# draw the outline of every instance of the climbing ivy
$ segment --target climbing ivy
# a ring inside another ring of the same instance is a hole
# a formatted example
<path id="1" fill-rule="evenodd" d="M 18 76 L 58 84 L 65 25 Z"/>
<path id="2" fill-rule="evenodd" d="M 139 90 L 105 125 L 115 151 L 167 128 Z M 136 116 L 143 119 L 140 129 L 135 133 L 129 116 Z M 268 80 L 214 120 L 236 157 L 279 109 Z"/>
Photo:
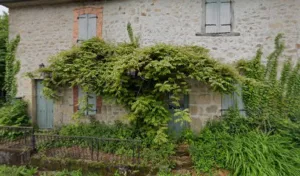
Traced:
<path id="1" fill-rule="evenodd" d="M 252 117 L 259 117 L 262 121 L 262 126 L 267 131 L 272 130 L 272 126 L 271 121 L 278 119 L 284 118 L 288 119 L 299 120 L 300 110 L 300 64 L 293 65 L 290 58 L 284 61 L 282 69 L 279 69 L 279 60 L 284 50 L 283 34 L 279 34 L 275 40 L 275 49 L 267 58 L 267 64 L 265 65 L 261 63 L 262 53 L 261 49 L 258 50 L 254 59 L 248 61 L 242 60 L 238 62 L 238 68 L 243 75 L 247 77 L 255 80 L 255 84 L 246 81 L 243 86 L 243 98 L 248 115 Z"/>
<path id="2" fill-rule="evenodd" d="M 47 96 L 55 99 L 60 98 L 58 90 L 67 86 L 71 87 L 77 85 L 81 87 L 87 92 L 92 92 L 107 99 L 111 99 L 120 104 L 129 111 L 128 118 L 136 130 L 136 135 L 143 137 L 151 137 L 156 144 L 161 144 L 168 141 L 167 130 L 167 123 L 171 120 L 171 115 L 168 109 L 168 104 L 171 102 L 174 106 L 179 106 L 180 96 L 189 93 L 191 80 L 202 82 L 210 86 L 213 90 L 221 92 L 230 92 L 235 90 L 234 84 L 242 79 L 233 67 L 215 61 L 209 54 L 208 50 L 198 46 L 178 46 L 163 44 L 158 44 L 148 47 L 139 47 L 138 38 L 134 37 L 131 27 L 129 23 L 128 30 L 131 42 L 129 43 L 122 43 L 115 45 L 96 38 L 84 42 L 79 46 L 75 46 L 71 49 L 60 53 L 52 58 L 49 66 L 40 70 L 47 75 L 53 75 L 44 80 L 45 87 L 44 92 Z M 181 111 L 177 110 L 175 115 L 179 115 L 188 120 L 189 113 L 187 110 Z"/>
<path id="3" fill-rule="evenodd" d="M 20 41 L 20 37 L 19 34 L 16 38 L 8 43 L 7 44 L 7 53 L 5 59 L 5 78 L 4 89 L 6 93 L 6 98 L 7 102 L 11 102 L 14 97 L 15 99 L 15 97 L 17 93 L 17 89 L 16 76 L 20 69 L 20 62 L 15 58 L 17 47 Z"/>

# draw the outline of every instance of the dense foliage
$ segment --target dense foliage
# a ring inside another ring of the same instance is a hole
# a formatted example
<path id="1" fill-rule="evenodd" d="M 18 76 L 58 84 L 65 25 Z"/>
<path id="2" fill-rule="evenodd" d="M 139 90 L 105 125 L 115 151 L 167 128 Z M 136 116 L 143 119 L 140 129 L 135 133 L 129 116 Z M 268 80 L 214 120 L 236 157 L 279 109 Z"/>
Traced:
<path id="1" fill-rule="evenodd" d="M 108 153 L 112 153 L 126 155 L 132 155 L 132 149 L 139 147 L 141 160 L 141 164 L 149 166 L 154 169 L 160 168 L 163 169 L 170 167 L 173 164 L 169 157 L 174 153 L 174 149 L 175 145 L 171 143 L 167 143 L 162 146 L 150 145 L 152 144 L 151 139 L 144 139 L 139 143 L 134 143 L 127 141 L 123 141 L 107 142 L 103 141 L 102 143 L 97 145 L 100 151 Z M 92 136 L 107 139 L 111 138 L 124 139 L 131 139 L 140 140 L 139 138 L 135 138 L 134 132 L 135 130 L 130 125 L 126 124 L 116 121 L 114 124 L 110 125 L 98 122 L 94 122 L 89 124 L 84 123 L 64 126 L 57 132 L 61 135 L 74 136 Z M 77 141 L 72 140 L 69 144 L 66 140 L 61 143 L 56 143 L 50 146 L 45 147 L 52 147 L 73 145 Z M 83 142 L 78 140 L 78 145 L 85 147 Z"/>
<path id="2" fill-rule="evenodd" d="M 1 91 L 3 91 L 5 70 L 5 58 L 7 49 L 6 48 L 6 44 L 8 40 L 8 14 L 3 14 L 5 15 L 0 16 L 0 97 L 1 95 Z M 0 104 L 1 106 L 1 101 Z M 0 98 L 1 100 L 1 96 Z"/>
<path id="3" fill-rule="evenodd" d="M 13 126 L 17 125 L 18 126 L 24 126 L 29 125 L 29 117 L 27 113 L 27 103 L 21 100 L 15 100 L 14 103 L 10 104 L 6 104 L 2 107 L 0 109 L 0 125 Z"/>
<path id="4" fill-rule="evenodd" d="M 245 75 L 248 79 L 243 84 L 243 99 L 247 112 L 247 118 L 241 116 L 237 110 L 233 110 L 228 113 L 222 121 L 216 121 L 211 123 L 193 140 L 191 147 L 191 152 L 195 166 L 198 171 L 207 172 L 217 168 L 221 168 L 230 170 L 232 175 L 288 175 L 295 176 L 300 174 L 300 160 L 298 156 L 300 151 L 299 144 L 299 135 L 300 129 L 298 108 L 300 99 L 298 90 L 300 89 L 299 82 L 299 64 L 293 67 L 290 60 L 286 61 L 280 75 L 279 74 L 278 63 L 284 49 L 284 45 L 281 34 L 275 38 L 275 50 L 267 58 L 267 65 L 261 64 L 262 51 L 258 50 L 256 57 L 248 61 L 243 60 L 238 63 L 238 68 L 241 74 Z"/>
<path id="5" fill-rule="evenodd" d="M 19 34 L 16 38 L 8 43 L 7 44 L 7 51 L 5 59 L 5 74 L 4 89 L 6 93 L 6 101 L 9 103 L 11 103 L 13 99 L 14 99 L 17 93 L 17 89 L 16 76 L 20 69 L 20 61 L 15 58 L 18 45 L 20 41 L 20 37 Z"/>
<path id="6" fill-rule="evenodd" d="M 42 171 L 38 171 L 38 168 L 28 168 L 24 166 L 16 167 L 18 166 L 9 166 L 1 165 L 0 168 L 0 175 L 3 176 L 33 176 L 37 175 L 44 176 L 83 176 L 99 176 L 102 174 L 90 173 L 84 173 L 81 171 L 66 171 L 68 170 L 60 171 Z M 118 174 L 116 173 L 115 175 L 117 176 Z"/>
<path id="7" fill-rule="evenodd" d="M 44 92 L 50 97 L 55 98 L 59 98 L 58 90 L 62 87 L 79 85 L 87 92 L 92 92 L 105 98 L 112 99 L 123 106 L 129 111 L 128 118 L 135 129 L 135 134 L 143 138 L 147 138 L 157 144 L 162 144 L 168 142 L 167 129 L 167 123 L 171 120 L 171 115 L 168 109 L 168 105 L 171 101 L 175 106 L 179 106 L 179 100 L 181 95 L 188 94 L 190 88 L 189 81 L 194 80 L 208 84 L 213 90 L 223 92 L 233 91 L 235 88 L 233 83 L 239 81 L 239 75 L 233 68 L 227 65 L 219 63 L 209 56 L 208 50 L 197 46 L 176 46 L 163 44 L 159 44 L 149 47 L 140 48 L 137 40 L 133 35 L 132 29 L 129 24 L 128 29 L 131 43 L 123 43 L 116 45 L 111 44 L 97 38 L 89 40 L 67 51 L 65 51 L 53 57 L 50 66 L 41 70 L 51 76 L 44 80 L 45 87 Z M 185 120 L 189 121 L 189 114 L 187 110 L 183 111 L 178 110 L 177 115 L 180 115 Z"/>

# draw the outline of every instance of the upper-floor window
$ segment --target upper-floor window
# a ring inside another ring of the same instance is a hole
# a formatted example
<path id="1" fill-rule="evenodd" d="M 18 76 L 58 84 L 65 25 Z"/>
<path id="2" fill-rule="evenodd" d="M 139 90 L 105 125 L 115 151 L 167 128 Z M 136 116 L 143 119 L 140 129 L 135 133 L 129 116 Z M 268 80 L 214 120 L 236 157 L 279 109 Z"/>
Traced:
<path id="1" fill-rule="evenodd" d="M 205 33 L 228 33 L 232 31 L 232 18 L 233 14 L 232 9 L 232 4 L 231 0 L 205 0 L 205 20 L 206 18 L 205 25 Z"/>
<path id="2" fill-rule="evenodd" d="M 78 22 L 79 26 L 78 33 L 78 38 L 77 42 L 79 42 L 90 39 L 97 36 L 97 19 L 98 17 L 94 14 L 83 14 L 79 16 L 78 17 Z"/>

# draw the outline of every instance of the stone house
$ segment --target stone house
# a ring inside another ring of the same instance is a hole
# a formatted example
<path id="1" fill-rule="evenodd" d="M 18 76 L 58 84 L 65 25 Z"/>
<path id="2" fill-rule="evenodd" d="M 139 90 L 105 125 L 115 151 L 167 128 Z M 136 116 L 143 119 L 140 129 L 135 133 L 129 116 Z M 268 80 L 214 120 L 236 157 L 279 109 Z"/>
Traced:
<path id="1" fill-rule="evenodd" d="M 66 50 L 81 41 L 96 36 L 100 37 L 107 41 L 116 42 L 128 41 L 126 26 L 129 21 L 134 30 L 140 37 L 141 46 L 146 46 L 158 43 L 166 43 L 180 45 L 190 44 L 202 46 L 210 49 L 212 56 L 223 62 L 232 62 L 244 58 L 252 58 L 259 47 L 263 47 L 265 55 L 273 49 L 273 40 L 278 33 L 284 33 L 287 46 L 285 55 L 296 60 L 300 52 L 300 0 L 294 0 L 172 0 L 40 0 L 0 0 L 0 4 L 9 7 L 10 39 L 20 33 L 21 39 L 17 52 L 17 57 L 21 62 L 21 69 L 18 75 L 18 97 L 22 97 L 29 102 L 29 111 L 34 121 L 42 128 L 49 128 L 72 122 L 72 114 L 78 110 L 78 100 L 82 93 L 79 87 L 65 88 L 61 91 L 63 98 L 55 102 L 45 99 L 41 91 L 42 87 L 41 79 L 31 79 L 23 76 L 27 72 L 31 72 L 48 63 L 49 57 L 61 51 Z M 210 119 L 221 115 L 222 110 L 226 110 L 231 104 L 232 96 L 221 96 L 220 94 L 211 92 L 207 87 L 198 83 L 192 83 L 192 90 L 188 98 L 183 101 L 183 106 L 189 107 L 192 119 L 191 127 L 197 131 Z M 94 112 L 86 112 L 94 116 L 97 120 L 104 121 L 109 123 L 121 118 L 126 112 L 123 108 L 104 101 L 99 97 L 92 96 L 89 102 L 94 105 Z"/>

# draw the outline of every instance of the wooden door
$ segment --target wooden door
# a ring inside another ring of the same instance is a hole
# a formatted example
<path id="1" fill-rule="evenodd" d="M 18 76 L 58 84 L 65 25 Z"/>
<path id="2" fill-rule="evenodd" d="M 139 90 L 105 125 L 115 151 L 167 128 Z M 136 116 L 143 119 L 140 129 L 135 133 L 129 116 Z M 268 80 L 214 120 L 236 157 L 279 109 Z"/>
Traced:
<path id="1" fill-rule="evenodd" d="M 48 129 L 53 128 L 53 100 L 48 99 L 44 96 L 43 91 L 43 85 L 41 80 L 38 80 L 36 83 L 36 92 L 37 94 L 36 98 L 37 120 L 37 124 L 39 128 L 44 129 Z"/>
<path id="2" fill-rule="evenodd" d="M 180 123 L 181 122 L 176 122 L 177 118 L 178 119 L 182 117 L 176 117 L 174 114 L 176 109 L 180 109 L 183 110 L 188 108 L 189 100 L 189 99 L 188 95 L 184 95 L 180 100 L 180 107 L 173 106 L 170 102 L 169 107 L 169 111 L 170 111 L 172 115 L 172 119 L 169 123 L 169 133 L 175 137 L 180 137 L 181 133 L 186 129 L 190 126 L 189 125 L 188 122 Z"/>

